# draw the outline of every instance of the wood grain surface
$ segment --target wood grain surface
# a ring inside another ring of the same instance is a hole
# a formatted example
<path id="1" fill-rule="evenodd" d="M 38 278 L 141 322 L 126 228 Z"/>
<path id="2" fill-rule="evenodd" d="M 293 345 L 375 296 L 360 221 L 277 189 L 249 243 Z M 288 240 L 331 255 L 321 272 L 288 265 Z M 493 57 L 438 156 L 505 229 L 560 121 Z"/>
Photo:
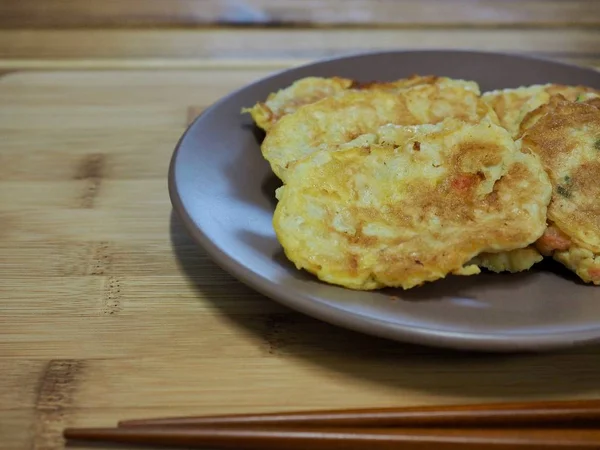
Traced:
<path id="1" fill-rule="evenodd" d="M 289 310 L 247 288 L 222 271 L 187 236 L 172 214 L 166 188 L 167 167 L 174 145 L 188 123 L 207 106 L 229 92 L 274 71 L 325 56 L 365 50 L 407 48 L 470 48 L 539 54 L 583 64 L 600 66 L 599 1 L 348 1 L 138 1 L 24 0 L 0 2 L 0 71 L 9 71 L 0 80 L 0 449 L 62 449 L 61 429 L 66 426 L 111 426 L 121 419 L 147 416 L 457 403 L 512 399 L 600 398 L 600 361 L 597 346 L 544 355 L 487 355 L 456 353 L 384 341 L 334 327 Z"/>
<path id="2" fill-rule="evenodd" d="M 168 0 L 130 0 L 95 2 L 87 0 L 26 0 L 10 1 L 0 2 L 0 27 L 66 27 L 81 28 L 89 26 L 196 26 L 219 25 L 294 26 L 343 26 L 347 25 L 390 26 L 398 25 L 409 26 L 462 26 L 475 24 L 481 26 L 579 26 L 600 24 L 600 10 L 598 2 L 586 0 L 551 1 L 545 0 L 319 0 Z"/>

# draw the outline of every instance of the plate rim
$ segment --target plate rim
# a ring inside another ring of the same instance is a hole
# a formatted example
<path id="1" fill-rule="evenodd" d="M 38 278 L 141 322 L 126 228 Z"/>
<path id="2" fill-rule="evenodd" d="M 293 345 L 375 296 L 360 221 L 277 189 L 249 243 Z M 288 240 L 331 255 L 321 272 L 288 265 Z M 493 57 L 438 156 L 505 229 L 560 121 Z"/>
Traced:
<path id="1" fill-rule="evenodd" d="M 175 213 L 192 239 L 205 250 L 210 258 L 221 268 L 243 283 L 274 301 L 299 312 L 334 325 L 369 335 L 401 342 L 458 350 L 494 352 L 534 352 L 565 349 L 587 344 L 600 342 L 600 320 L 597 327 L 554 333 L 541 333 L 517 334 L 438 330 L 434 328 L 398 324 L 393 322 L 368 317 L 327 304 L 305 301 L 293 294 L 297 291 L 287 292 L 277 291 L 276 284 L 247 268 L 228 256 L 195 223 L 188 213 L 180 196 L 176 172 L 177 160 L 185 139 L 196 124 L 205 114 L 217 109 L 224 103 L 242 91 L 256 84 L 266 82 L 287 73 L 326 63 L 355 58 L 413 53 L 456 53 L 478 55 L 499 56 L 540 61 L 575 69 L 593 72 L 599 72 L 594 69 L 535 55 L 525 55 L 517 53 L 443 48 L 439 49 L 371 51 L 352 53 L 330 57 L 276 71 L 234 90 L 213 103 L 192 121 L 178 140 L 170 160 L 168 171 L 168 192 Z"/>

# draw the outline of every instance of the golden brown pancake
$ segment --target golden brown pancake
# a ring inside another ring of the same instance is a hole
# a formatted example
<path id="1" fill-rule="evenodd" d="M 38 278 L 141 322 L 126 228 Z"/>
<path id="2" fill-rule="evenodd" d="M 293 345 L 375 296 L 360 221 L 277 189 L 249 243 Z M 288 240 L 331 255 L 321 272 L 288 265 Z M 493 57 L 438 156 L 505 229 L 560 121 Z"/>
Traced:
<path id="1" fill-rule="evenodd" d="M 477 83 L 458 80 L 440 79 L 433 83 L 419 85 L 396 92 L 376 89 L 372 90 L 348 90 L 301 107 L 292 114 L 282 117 L 268 132 L 261 146 L 263 155 L 269 162 L 274 173 L 285 182 L 288 169 L 292 163 L 314 152 L 346 143 L 363 134 L 375 132 L 380 126 L 387 124 L 411 125 L 437 123 L 448 117 L 456 117 L 469 122 L 476 122 L 488 115 L 493 116 L 493 120 L 498 120 L 491 108 L 480 99 Z"/>
<path id="2" fill-rule="evenodd" d="M 252 107 L 242 110 L 250 113 L 257 126 L 267 131 L 282 117 L 293 112 L 303 105 L 313 103 L 323 98 L 330 96 L 348 89 L 354 84 L 354 80 L 338 77 L 327 78 L 315 77 L 306 77 L 295 82 L 290 86 L 269 95 L 265 102 L 259 102 Z"/>
<path id="3" fill-rule="evenodd" d="M 316 77 L 309 77 L 298 80 L 286 88 L 270 94 L 265 102 L 259 102 L 252 107 L 243 109 L 243 112 L 249 112 L 257 126 L 267 131 L 282 117 L 296 111 L 300 106 L 310 104 L 349 89 L 360 90 L 375 90 L 395 92 L 422 84 L 432 84 L 447 78 L 432 76 L 413 75 L 413 76 L 389 82 L 360 82 L 345 78 L 337 77 L 328 78 Z"/>
<path id="4" fill-rule="evenodd" d="M 279 201 L 273 219 L 274 228 L 288 258 L 299 268 L 315 274 L 324 281 L 354 289 L 374 289 L 386 286 L 409 288 L 453 274 L 467 275 L 479 273 L 478 267 L 469 262 L 483 252 L 499 253 L 525 247 L 540 237 L 546 226 L 546 209 L 551 193 L 550 183 L 536 156 L 522 152 L 507 131 L 486 117 L 479 123 L 469 123 L 450 118 L 436 125 L 400 126 L 387 125 L 379 129 L 375 135 L 360 138 L 349 144 L 311 153 L 293 164 L 294 168 L 288 172 L 287 184 L 278 190 Z"/>
<path id="5" fill-rule="evenodd" d="M 600 95 L 600 91 L 584 86 L 571 86 L 556 84 L 546 84 L 544 85 L 535 85 L 513 89 L 505 89 L 492 91 L 484 93 L 482 97 L 494 110 L 498 116 L 503 126 L 515 137 L 518 133 L 520 124 L 527 113 L 548 102 L 553 95 L 561 94 L 571 101 L 575 101 L 580 97 Z"/>
<path id="6" fill-rule="evenodd" d="M 532 152 L 539 157 L 551 181 L 553 189 L 551 202 L 548 208 L 548 228 L 542 238 L 535 244 L 544 255 L 551 256 L 576 273 L 582 280 L 600 285 L 600 109 L 594 106 L 596 100 L 573 102 L 560 95 L 551 97 L 551 101 L 528 114 L 521 125 L 521 137 L 523 150 Z"/>

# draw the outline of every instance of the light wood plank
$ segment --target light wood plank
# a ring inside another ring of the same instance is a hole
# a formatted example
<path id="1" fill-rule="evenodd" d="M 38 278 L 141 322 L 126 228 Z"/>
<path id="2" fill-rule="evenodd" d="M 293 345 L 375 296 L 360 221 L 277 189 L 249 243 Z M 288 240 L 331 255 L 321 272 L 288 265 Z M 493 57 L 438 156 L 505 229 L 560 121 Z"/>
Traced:
<path id="1" fill-rule="evenodd" d="M 194 409 L 199 413 L 207 413 L 214 409 L 228 412 L 252 409 L 290 409 L 381 406 L 455 403 L 504 399 L 567 398 L 594 398 L 600 395 L 597 383 L 600 368 L 596 362 L 597 348 L 557 355 L 540 355 L 530 358 L 462 355 L 398 345 L 393 348 L 385 345 L 378 351 L 371 341 L 370 348 L 363 344 L 354 352 L 339 353 L 349 347 L 334 330 L 332 342 L 319 349 L 308 349 L 302 342 L 287 347 L 277 354 L 251 354 L 243 358 L 229 354 L 215 357 L 225 346 L 217 347 L 202 360 L 176 349 L 174 354 L 123 359 L 52 360 L 51 364 L 69 364 L 76 367 L 69 381 L 71 389 L 69 403 L 60 405 L 69 410 L 88 409 L 88 424 L 94 423 L 93 410 L 108 409 L 155 408 L 158 414 L 180 408 L 187 411 Z M 344 337 L 353 343 L 360 342 L 346 332 Z M 136 380 L 133 385 L 122 380 Z M 401 361 L 401 371 L 397 365 Z"/>
<path id="2" fill-rule="evenodd" d="M 0 27 L 48 27 L 133 26 L 192 26 L 216 24 L 277 26 L 292 25 L 330 25 L 337 26 L 352 25 L 407 26 L 463 25 L 476 26 L 516 26 L 592 25 L 600 23 L 600 3 L 595 0 L 546 1 L 542 0 L 503 1 L 485 0 L 377 0 L 289 0 L 284 2 L 273 0 L 222 1 L 218 0 L 138 0 L 91 2 L 84 0 L 22 0 L 0 2 Z"/>
<path id="3" fill-rule="evenodd" d="M 0 251 L 4 257 L 0 264 L 0 268 L 7 283 L 18 278 L 28 279 L 34 271 L 39 278 L 64 277 L 94 275 L 135 277 L 148 276 L 171 276 L 180 275 L 183 265 L 195 283 L 200 283 L 221 288 L 226 296 L 239 297 L 246 295 L 254 296 L 253 291 L 241 289 L 241 284 L 233 283 L 233 278 L 224 271 L 218 268 L 201 248 L 184 232 L 175 219 L 170 227 L 170 236 L 165 236 L 161 239 L 149 240 L 95 241 L 77 241 L 73 240 L 55 241 L 44 239 L 17 241 L 0 241 Z M 20 301 L 18 295 L 7 300 L 7 304 Z M 164 291 L 160 290 L 150 294 L 154 296 L 165 295 Z M 190 295 L 194 293 L 191 287 L 185 289 Z M 18 288 L 24 289 L 24 281 Z M 28 287 L 32 288 L 33 282 Z"/>
<path id="4" fill-rule="evenodd" d="M 185 287 L 180 281 L 171 280 L 171 292 L 161 297 L 148 295 L 145 304 L 140 293 L 138 307 L 131 306 L 125 294 L 125 289 L 149 285 L 160 286 L 160 282 L 156 280 L 131 286 L 117 279 L 122 293 L 119 302 L 108 304 L 100 292 L 94 291 L 87 295 L 99 294 L 96 300 L 65 307 L 54 294 L 57 283 L 48 282 L 48 302 L 59 302 L 56 307 L 44 303 L 39 297 L 25 300 L 44 305 L 36 315 L 31 307 L 26 314 L 22 309 L 20 314 L 6 313 L 13 323 L 3 326 L 2 337 L 0 341 L 0 365 L 5 360 L 25 358 L 35 360 L 64 359 L 73 360 L 120 359 L 109 364 L 115 367 L 129 365 L 128 361 L 137 357 L 143 358 L 154 357 L 158 359 L 173 357 L 182 361 L 191 355 L 199 355 L 195 371 L 200 371 L 213 360 L 217 361 L 229 359 L 240 362 L 249 359 L 259 359 L 272 351 L 268 311 L 278 310 L 276 305 L 265 310 L 263 315 L 239 314 L 232 318 L 248 317 L 249 328 L 238 328 L 229 316 L 214 313 L 221 310 L 201 306 L 201 294 Z M 224 290 L 207 289 L 205 295 L 216 294 L 215 301 L 234 302 L 236 298 L 223 296 Z M 152 304 L 157 305 L 156 314 L 145 314 L 140 312 L 149 310 Z M 178 307 L 177 313 L 164 315 L 169 308 L 173 311 Z M 43 312 L 48 317 L 39 317 Z"/>
<path id="5" fill-rule="evenodd" d="M 0 223 L 3 228 L 0 232 L 0 237 L 17 241 L 43 239 L 58 241 L 68 240 L 85 241 L 93 234 L 99 241 L 148 240 L 160 238 L 169 233 L 169 227 L 164 208 L 143 215 L 143 219 L 136 213 L 125 214 L 121 217 L 116 217 L 113 211 L 82 208 L 76 209 L 69 208 L 52 210 L 3 212 L 0 218 Z"/>
<path id="6" fill-rule="evenodd" d="M 218 268 L 200 247 L 183 231 L 178 223 L 174 222 L 170 231 L 172 237 L 166 236 L 161 239 L 152 240 L 92 241 L 77 241 L 73 240 L 53 241 L 46 239 L 15 241 L 0 241 L 0 251 L 3 256 L 0 267 L 7 284 L 11 279 L 30 278 L 32 272 L 43 278 L 91 275 L 118 276 L 173 276 L 181 274 L 182 264 L 193 276 L 194 282 L 217 286 L 230 296 L 252 295 L 253 291 L 242 290 L 239 284 L 233 282 L 233 278 Z M 7 304 L 20 301 L 17 296 L 7 300 Z M 164 295 L 164 291 L 159 291 L 152 294 L 157 296 Z M 25 288 L 21 281 L 20 289 Z M 190 286 L 189 293 L 194 294 Z"/>
<path id="7" fill-rule="evenodd" d="M 47 279 L 43 277 L 35 277 L 36 282 L 31 281 L 31 277 L 4 278 L 0 292 L 4 300 L 2 308 L 4 319 L 21 317 L 17 322 L 21 322 L 24 316 L 29 316 L 33 322 L 44 323 L 47 318 L 43 315 L 70 316 L 100 316 L 102 312 L 106 280 L 102 277 L 64 277 Z M 2 327 L 5 337 L 13 329 L 13 325 L 8 324 Z M 20 330 L 19 335 L 27 334 L 27 330 Z"/>
<path id="8" fill-rule="evenodd" d="M 75 131 L 82 129 L 90 130 L 94 128 L 98 130 L 103 127 L 110 128 L 114 130 L 125 130 L 136 129 L 140 130 L 153 127 L 176 127 L 181 125 L 181 118 L 179 114 L 185 117 L 184 111 L 180 111 L 176 105 L 169 105 L 149 107 L 140 112 L 135 106 L 129 106 L 117 101 L 114 106 L 79 106 L 79 115 L 74 115 L 72 106 L 55 105 L 48 107 L 41 106 L 35 112 L 29 107 L 21 108 L 15 106 L 12 112 L 4 108 L 0 112 L 0 121 L 3 130 L 21 130 L 28 126 L 42 131 L 47 130 L 53 130 L 59 127 L 63 127 L 68 119 L 71 128 Z M 25 114 L 29 115 L 29 123 L 23 123 L 22 118 Z"/>
<path id="9" fill-rule="evenodd" d="M 79 58 L 75 59 L 45 59 L 41 60 L 31 59 L 0 59 L 0 77 L 3 71 L 8 74 L 15 71 L 50 71 L 113 70 L 129 71 L 146 70 L 173 70 L 190 69 L 205 70 L 229 68 L 234 71 L 239 71 L 259 67 L 271 72 L 289 68 L 313 62 L 315 59 L 298 58 L 280 59 L 271 60 L 267 59 L 255 59 L 247 61 L 233 59 L 229 60 L 217 60 L 202 58 L 163 58 L 111 59 L 107 58 L 99 59 L 91 59 Z M 579 65 L 600 68 L 600 56 L 585 55 L 559 54 L 557 55 L 545 55 L 557 60 Z"/>
<path id="10" fill-rule="evenodd" d="M 3 436 L 0 440 L 0 449 L 13 450 L 30 449 L 32 446 L 33 433 L 34 429 L 35 414 L 32 409 L 22 409 L 20 410 L 0 410 L 0 436 Z"/>
<path id="11" fill-rule="evenodd" d="M 100 242 L 98 243 L 59 241 L 49 242 L 43 238 L 37 241 L 19 242 L 0 240 L 0 252 L 4 256 L 0 263 L 0 270 L 5 278 L 7 284 L 0 286 L 0 290 L 7 298 L 7 306 L 13 302 L 18 302 L 8 289 L 9 278 L 30 278 L 32 273 L 41 277 L 85 275 L 92 271 L 92 266 L 101 263 L 93 261 L 95 248 L 101 248 L 104 244 Z M 17 287 L 22 288 L 23 281 Z M 102 260 L 103 256 L 98 259 Z"/>
<path id="12" fill-rule="evenodd" d="M 187 70 L 191 69 L 212 70 L 219 70 L 228 69 L 227 76 L 237 72 L 243 75 L 247 71 L 255 69 L 270 70 L 281 70 L 296 65 L 304 64 L 312 61 L 312 59 L 294 58 L 269 59 L 259 58 L 250 60 L 244 59 L 238 59 L 216 60 L 208 58 L 151 58 L 119 59 L 112 58 L 92 59 L 83 57 L 75 59 L 26 59 L 22 58 L 14 59 L 5 58 L 0 60 L 0 75 L 7 74 L 11 72 L 25 70 L 43 70 L 48 71 L 71 70 L 118 70 L 122 71 L 137 70 Z"/>
<path id="13" fill-rule="evenodd" d="M 22 358 L 18 359 L 4 359 L 0 360 L 0 364 L 2 376 L 0 383 L 0 411 L 11 411 L 15 412 L 20 409 L 35 407 L 38 393 L 38 389 L 48 362 L 44 360 L 34 360 Z M 0 436 L 6 437 L 1 431 L 4 424 L 4 420 L 0 420 Z M 6 417 L 3 413 L 1 417 Z"/>
<path id="14" fill-rule="evenodd" d="M 226 29 L 180 30 L 0 30 L 0 58 L 49 59 L 90 58 L 207 58 L 219 60 L 235 59 L 239 60 L 295 58 L 311 59 L 361 51 L 446 48 L 453 49 L 469 48 L 473 49 L 544 54 L 553 56 L 597 58 L 599 53 L 600 28 L 580 29 L 564 29 L 559 32 L 551 29 L 436 29 L 432 30 L 416 29 L 393 30 L 387 29 L 361 29 L 348 30 L 324 29 L 255 29 L 230 31 Z"/>
<path id="15" fill-rule="evenodd" d="M 170 128 L 162 127 L 139 129 L 132 128 L 118 134 L 106 133 L 92 125 L 88 128 L 75 129 L 66 136 L 64 127 L 60 126 L 32 133 L 23 128 L 19 130 L 3 130 L 4 141 L 0 146 L 2 153 L 2 163 L 0 167 L 0 183 L 16 181 L 29 181 L 33 183 L 52 181 L 77 180 L 83 173 L 87 161 L 98 155 L 103 155 L 102 175 L 103 179 L 133 179 L 164 178 L 172 152 L 182 132 L 186 121 L 184 107 L 177 114 L 180 126 Z M 46 167 L 44 171 L 38 170 L 42 164 Z M 66 144 L 72 146 L 67 150 L 63 149 Z M 23 157 L 23 152 L 27 152 L 27 158 Z M 30 193 L 35 197 L 35 191 Z"/>
<path id="16" fill-rule="evenodd" d="M 416 350 L 408 345 L 384 346 L 378 351 L 374 340 L 368 339 L 370 345 L 363 344 L 349 354 L 341 350 L 349 348 L 343 337 L 355 344 L 361 340 L 357 335 L 351 336 L 349 332 L 332 330 L 331 344 L 323 343 L 321 349 L 302 345 L 302 340 L 311 340 L 302 332 L 300 344 L 289 346 L 275 357 L 264 357 L 254 361 L 246 360 L 241 364 L 233 357 L 201 365 L 193 359 L 148 358 L 141 360 L 135 359 L 117 369 L 111 361 L 91 361 L 92 370 L 88 371 L 89 383 L 81 387 L 79 400 L 83 405 L 102 407 L 129 406 L 137 402 L 137 406 L 157 406 L 169 404 L 206 408 L 229 401 L 232 410 L 238 405 L 262 405 L 270 402 L 273 406 L 291 404 L 301 408 L 312 405 L 316 407 L 337 406 L 395 405 L 400 399 L 407 404 L 459 401 L 468 397 L 493 398 L 501 395 L 531 397 L 543 395 L 554 397 L 567 395 L 592 397 L 600 395 L 597 383 L 600 367 L 596 362 L 597 348 L 558 355 L 548 355 L 529 358 L 507 358 L 457 357 L 442 351 Z M 131 379 L 137 373 L 147 374 L 133 390 L 118 382 L 119 379 Z M 450 376 L 440 376 L 439 366 L 445 364 Z M 330 330 L 314 321 L 315 331 Z M 401 359 L 401 370 L 393 363 Z M 472 383 L 474 373 L 478 376 L 478 383 Z M 295 334 L 292 326 L 288 336 Z M 353 392 L 350 398 L 343 393 Z M 462 370 L 466 364 L 470 370 Z M 519 383 L 513 383 L 519 377 Z"/>

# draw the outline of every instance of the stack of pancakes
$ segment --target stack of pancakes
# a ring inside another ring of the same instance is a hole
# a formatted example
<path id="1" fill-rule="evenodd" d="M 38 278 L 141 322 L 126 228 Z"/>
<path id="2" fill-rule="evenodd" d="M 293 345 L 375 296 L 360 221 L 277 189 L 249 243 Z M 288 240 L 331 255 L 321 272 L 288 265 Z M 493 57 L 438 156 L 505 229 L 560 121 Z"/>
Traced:
<path id="1" fill-rule="evenodd" d="M 260 150 L 284 185 L 277 191 L 278 204 L 273 219 L 276 235 L 288 258 L 300 269 L 307 270 L 326 282 L 356 289 L 374 289 L 389 286 L 407 289 L 454 274 L 474 275 L 484 268 L 497 272 L 527 270 L 548 255 L 575 272 L 584 281 L 600 285 L 600 92 L 583 86 L 540 85 L 482 93 L 476 82 L 443 77 L 416 76 L 387 83 L 360 83 L 344 78 L 304 78 L 269 96 L 266 101 L 246 110 L 267 133 Z"/>

